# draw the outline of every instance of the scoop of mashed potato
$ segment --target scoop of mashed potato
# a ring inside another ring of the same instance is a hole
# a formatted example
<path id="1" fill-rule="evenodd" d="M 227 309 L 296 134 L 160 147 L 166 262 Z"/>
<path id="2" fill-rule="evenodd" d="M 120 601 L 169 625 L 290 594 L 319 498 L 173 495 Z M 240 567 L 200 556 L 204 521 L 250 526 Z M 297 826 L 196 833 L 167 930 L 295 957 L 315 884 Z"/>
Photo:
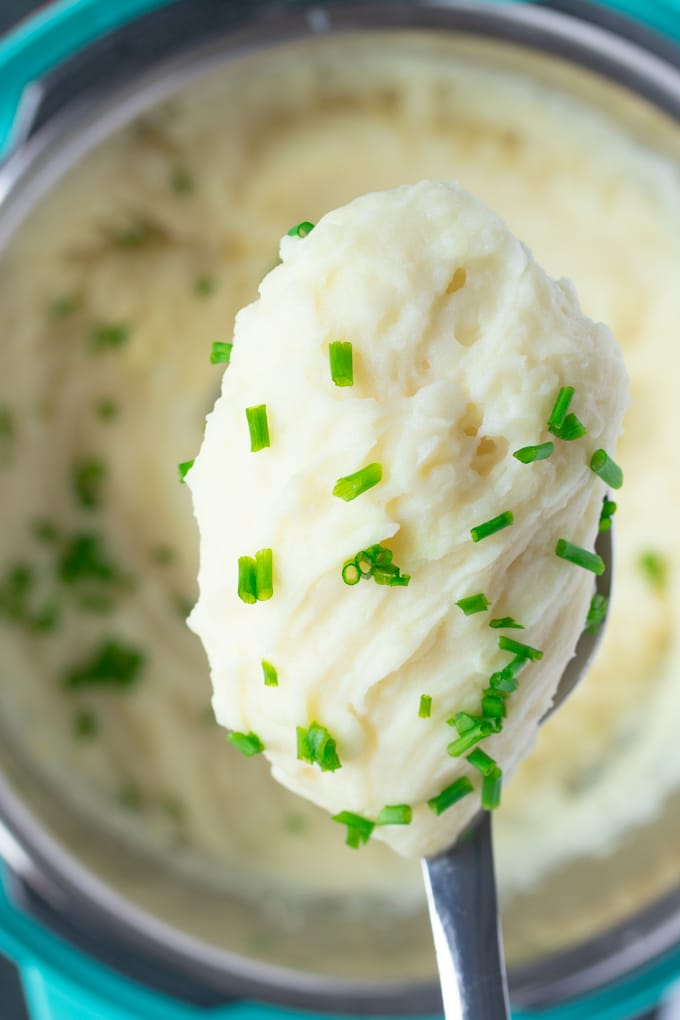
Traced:
<path id="1" fill-rule="evenodd" d="M 231 361 L 194 466 L 188 476 L 201 538 L 200 596 L 189 622 L 204 643 L 211 666 L 216 717 L 245 753 L 265 752 L 276 780 L 344 820 L 350 844 L 380 837 L 403 855 L 431 854 L 449 845 L 479 808 L 484 769 L 501 769 L 504 778 L 528 751 L 583 627 L 594 587 L 594 573 L 555 555 L 558 539 L 592 550 L 606 486 L 589 465 L 596 448 L 613 455 L 627 400 L 627 380 L 619 349 L 607 328 L 584 317 L 570 283 L 551 281 L 494 212 L 453 183 L 423 183 L 365 196 L 325 216 L 307 236 L 284 237 L 280 264 L 261 283 L 259 299 L 237 315 Z M 569 410 L 588 430 L 571 441 L 548 432 L 547 422 L 562 387 L 574 387 Z M 252 441 L 248 408 L 265 408 L 269 446 Z M 331 344 L 351 344 L 352 368 L 331 369 Z M 513 452 L 552 441 L 551 456 L 525 464 Z M 505 526 L 475 542 L 472 529 L 500 516 Z M 537 654 L 498 647 L 503 637 L 544 653 Z M 494 760 L 493 766 L 477 755 L 477 768 L 467 757 L 476 748 Z M 510 616 L 522 629 L 495 625 Z"/>

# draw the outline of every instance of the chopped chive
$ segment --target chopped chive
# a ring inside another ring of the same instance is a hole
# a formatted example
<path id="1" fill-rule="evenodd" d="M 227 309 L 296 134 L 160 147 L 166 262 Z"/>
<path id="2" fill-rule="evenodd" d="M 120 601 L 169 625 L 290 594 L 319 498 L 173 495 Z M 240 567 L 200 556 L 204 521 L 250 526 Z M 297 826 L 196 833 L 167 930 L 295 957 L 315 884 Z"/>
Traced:
<path id="1" fill-rule="evenodd" d="M 542 444 L 526 446 L 514 451 L 513 456 L 523 464 L 527 464 L 549 458 L 554 451 L 554 444 L 551 440 Z"/>
<path id="2" fill-rule="evenodd" d="M 518 622 L 512 617 L 502 617 L 493 619 L 489 622 L 489 626 L 494 629 L 525 629 L 523 625 Z"/>
<path id="3" fill-rule="evenodd" d="M 302 238 L 306 237 L 314 228 L 314 224 L 308 221 L 302 221 L 288 230 L 288 236 L 296 236 Z"/>
<path id="4" fill-rule="evenodd" d="M 517 690 L 519 685 L 515 676 L 511 673 L 507 673 L 503 670 L 493 673 L 489 679 L 490 687 L 493 691 L 508 694 L 512 693 Z"/>
<path id="5" fill-rule="evenodd" d="M 462 776 L 435 796 L 427 801 L 428 806 L 435 814 L 440 815 L 457 802 L 472 792 L 474 788 L 472 782 L 467 776 Z"/>
<path id="6" fill-rule="evenodd" d="M 262 659 L 261 662 L 264 678 L 264 682 L 265 686 L 278 687 L 278 674 L 276 669 L 269 661 Z"/>
<path id="7" fill-rule="evenodd" d="M 480 741 L 489 735 L 493 731 L 492 720 L 487 718 L 481 720 L 473 727 L 467 730 L 456 740 L 448 744 L 447 749 L 447 753 L 453 757 L 458 757 L 464 753 Z"/>
<path id="8" fill-rule="evenodd" d="M 660 553 L 653 550 L 648 550 L 640 554 L 638 561 L 640 568 L 651 587 L 660 592 L 664 590 L 667 585 L 669 572 L 669 561 Z"/>
<path id="9" fill-rule="evenodd" d="M 480 722 L 479 718 L 461 710 L 451 719 L 447 720 L 447 724 L 455 726 L 459 734 L 461 735 L 475 727 Z"/>
<path id="10" fill-rule="evenodd" d="M 345 563 L 342 569 L 342 578 L 345 584 L 349 586 L 355 586 L 361 579 L 362 574 L 357 564 L 353 559 Z"/>
<path id="11" fill-rule="evenodd" d="M 56 526 L 49 520 L 43 518 L 34 520 L 31 526 L 31 530 L 35 538 L 48 544 L 53 544 L 59 539 L 59 532 Z"/>
<path id="12" fill-rule="evenodd" d="M 558 435 L 564 423 L 566 415 L 574 393 L 574 388 L 567 386 L 560 389 L 547 423 L 548 429 L 551 433 Z"/>
<path id="13" fill-rule="evenodd" d="M 367 844 L 375 826 L 374 822 L 350 811 L 343 811 L 332 817 L 332 820 L 341 824 L 347 826 L 346 844 L 356 850 L 361 844 Z"/>
<path id="14" fill-rule="evenodd" d="M 112 231 L 109 235 L 110 240 L 114 246 L 123 249 L 135 249 L 140 247 L 146 243 L 154 233 L 148 223 L 140 222 L 136 223 L 132 223 L 120 229 Z"/>
<path id="15" fill-rule="evenodd" d="M 461 609 L 465 616 L 469 616 L 477 613 L 486 611 L 491 604 L 485 595 L 481 593 L 460 599 L 455 604 Z"/>
<path id="16" fill-rule="evenodd" d="M 176 559 L 176 553 L 171 547 L 163 545 L 159 545 L 152 548 L 149 553 L 151 561 L 160 566 L 168 566 L 173 564 Z"/>
<path id="17" fill-rule="evenodd" d="M 611 530 L 612 524 L 612 519 L 617 510 L 617 506 L 616 502 L 612 501 L 605 497 L 603 501 L 599 522 L 599 532 L 605 532 Z"/>
<path id="18" fill-rule="evenodd" d="M 494 810 L 499 807 L 501 798 L 503 770 L 496 766 L 487 773 L 482 780 L 481 803 L 483 809 L 489 811 Z"/>
<path id="19" fill-rule="evenodd" d="M 192 459 L 187 461 L 179 463 L 178 466 L 178 476 L 179 482 L 183 484 L 185 481 L 186 476 L 191 468 L 192 468 L 196 459 Z"/>
<path id="20" fill-rule="evenodd" d="M 172 169 L 170 180 L 172 189 L 177 195 L 188 196 L 194 192 L 195 184 L 193 177 L 187 168 L 179 166 Z"/>
<path id="21" fill-rule="evenodd" d="M 562 441 L 573 441 L 578 439 L 587 434 L 588 430 L 578 418 L 575 414 L 571 413 L 566 416 L 562 425 L 558 432 L 555 433 Z"/>
<path id="22" fill-rule="evenodd" d="M 101 498 L 101 488 L 106 476 L 106 466 L 102 460 L 94 458 L 81 461 L 74 466 L 72 474 L 74 490 L 78 503 L 84 508 L 90 510 L 95 509 L 99 506 Z"/>
<path id="23" fill-rule="evenodd" d="M 74 719 L 74 731 L 76 736 L 81 739 L 89 739 L 96 735 L 98 727 L 97 717 L 91 711 L 84 709 L 77 713 Z"/>
<path id="24" fill-rule="evenodd" d="M 76 585 L 80 583 L 93 581 L 113 585 L 127 584 L 128 580 L 112 563 L 106 551 L 102 538 L 95 534 L 87 533 L 77 533 L 69 539 L 64 548 L 59 561 L 59 576 L 61 581 L 68 585 Z"/>
<path id="25" fill-rule="evenodd" d="M 484 693 L 482 697 L 482 713 L 483 717 L 493 719 L 501 719 L 505 717 L 507 713 L 507 709 L 504 697 L 489 687 Z"/>
<path id="26" fill-rule="evenodd" d="M 271 548 L 266 548 L 257 551 L 255 557 L 256 587 L 257 597 L 258 601 L 266 601 L 272 598 L 273 592 L 273 554 Z"/>
<path id="27" fill-rule="evenodd" d="M 354 382 L 353 371 L 353 349 L 352 342 L 334 341 L 329 344 L 329 353 L 330 371 L 332 380 L 336 386 L 343 387 L 352 386 Z"/>
<path id="28" fill-rule="evenodd" d="M 467 761 L 478 771 L 485 777 L 496 767 L 496 762 L 492 757 L 487 754 L 480 748 L 475 748 L 467 757 Z"/>
<path id="29" fill-rule="evenodd" d="M 398 805 L 385 805 L 378 814 L 375 824 L 378 826 L 387 825 L 407 825 L 411 823 L 412 819 L 412 806 L 405 804 Z"/>
<path id="30" fill-rule="evenodd" d="M 359 552 L 353 561 L 359 571 L 361 577 L 369 577 L 373 572 L 375 568 L 375 562 L 369 550 L 364 550 Z"/>
<path id="31" fill-rule="evenodd" d="M 131 327 L 126 323 L 96 323 L 90 326 L 88 337 L 88 347 L 92 353 L 98 354 L 106 350 L 119 348 L 130 339 Z"/>
<path id="32" fill-rule="evenodd" d="M 515 640 L 505 635 L 500 635 L 498 642 L 498 647 L 502 650 L 511 652 L 520 657 L 528 659 L 532 661 L 539 661 L 543 656 L 543 652 L 527 644 Z"/>
<path id="33" fill-rule="evenodd" d="M 240 599 L 247 604 L 254 604 L 257 600 L 256 562 L 254 558 L 249 556 L 243 556 L 238 558 L 238 585 L 237 592 Z"/>
<path id="34" fill-rule="evenodd" d="M 232 350 L 234 344 L 226 342 L 216 341 L 212 343 L 210 358 L 210 364 L 229 364 Z M 268 443 L 264 445 L 270 445 Z"/>
<path id="35" fill-rule="evenodd" d="M 598 449 L 593 454 L 590 463 L 591 470 L 595 473 L 610 487 L 614 489 L 620 489 L 623 483 L 623 473 L 621 469 L 608 455 L 604 449 Z"/>
<path id="36" fill-rule="evenodd" d="M 251 445 L 251 452 L 257 452 L 265 448 L 270 447 L 270 440 L 266 405 L 262 404 L 255 406 L 246 408 L 246 414 L 250 435 Z"/>
<path id="37" fill-rule="evenodd" d="M 382 465 L 378 463 L 372 463 L 355 472 L 338 480 L 333 489 L 333 495 L 347 502 L 351 501 L 380 482 L 382 478 Z"/>
<path id="38" fill-rule="evenodd" d="M 430 718 L 431 714 L 432 697 L 424 694 L 420 696 L 419 710 L 418 714 L 420 718 Z"/>
<path id="39" fill-rule="evenodd" d="M 205 274 L 195 279 L 194 286 L 194 293 L 200 297 L 206 297 L 210 296 L 216 291 L 217 285 L 215 278 L 209 275 Z"/>
<path id="40" fill-rule="evenodd" d="M 513 524 L 514 518 L 512 511 L 506 511 L 483 523 L 472 528 L 470 532 L 473 541 L 478 542 Z"/>
<path id="41" fill-rule="evenodd" d="M 312 722 L 308 728 L 300 726 L 296 727 L 297 743 L 297 759 L 312 764 L 318 764 L 322 772 L 327 771 L 333 772 L 341 768 L 342 764 L 337 753 L 336 741 L 331 735 L 327 728 L 317 722 Z"/>
<path id="42" fill-rule="evenodd" d="M 605 568 L 604 562 L 600 556 L 595 553 L 578 546 L 564 539 L 559 539 L 556 546 L 555 551 L 557 556 L 574 564 L 590 571 L 599 576 L 604 572 Z"/>
<path id="43" fill-rule="evenodd" d="M 71 294 L 66 294 L 52 301 L 49 307 L 49 313 L 51 318 L 58 321 L 63 320 L 71 316 L 79 309 L 80 301 L 77 295 Z"/>
<path id="44" fill-rule="evenodd" d="M 245 733 L 236 731 L 228 732 L 226 739 L 243 754 L 248 757 L 258 754 L 264 751 L 264 745 L 258 736 L 253 732 Z"/>
<path id="45" fill-rule="evenodd" d="M 100 420 L 108 423 L 112 421 L 118 416 L 119 410 L 118 406 L 112 399 L 101 399 L 96 406 L 96 415 Z"/>
<path id="46" fill-rule="evenodd" d="M 125 781 L 120 788 L 117 797 L 119 804 L 127 810 L 134 811 L 141 811 L 144 805 L 144 798 L 141 790 L 138 784 L 132 781 Z"/>
<path id="47" fill-rule="evenodd" d="M 607 613 L 608 602 L 608 598 L 599 593 L 595 593 L 592 598 L 585 622 L 585 630 L 591 633 L 595 633 L 603 623 Z"/>
<path id="48" fill-rule="evenodd" d="M 70 689 L 81 689 L 91 687 L 115 687 L 130 688 L 139 680 L 141 671 L 145 663 L 145 657 L 141 651 L 116 639 L 108 639 L 103 642 L 95 652 L 91 659 L 67 672 L 64 679 L 64 685 Z"/>
<path id="49" fill-rule="evenodd" d="M 397 587 L 401 586 L 405 587 L 409 585 L 411 577 L 411 575 L 398 573 L 390 578 L 387 582 L 389 586 Z"/>

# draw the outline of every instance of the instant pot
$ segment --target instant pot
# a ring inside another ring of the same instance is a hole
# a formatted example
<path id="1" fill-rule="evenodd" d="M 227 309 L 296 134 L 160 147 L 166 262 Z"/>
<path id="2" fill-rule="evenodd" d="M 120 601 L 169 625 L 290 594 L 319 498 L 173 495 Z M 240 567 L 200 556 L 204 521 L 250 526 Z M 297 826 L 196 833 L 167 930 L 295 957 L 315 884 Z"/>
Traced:
<path id="1" fill-rule="evenodd" d="M 410 30 L 452 34 L 554 59 L 560 66 L 577 65 L 642 97 L 672 119 L 680 120 L 680 0 L 623 0 L 607 6 L 584 2 L 504 3 L 445 0 L 371 0 L 366 3 L 244 0 L 62 0 L 44 7 L 0 43 L 0 246 L 4 245 L 36 202 L 83 153 L 136 115 L 206 70 L 243 53 L 297 39 L 351 31 Z M 368 980 L 352 975 L 352 960 L 372 951 L 371 939 L 388 939 L 388 931 L 359 934 L 348 921 L 329 950 L 338 967 L 314 972 L 282 961 L 248 956 L 211 939 L 222 910 L 238 910 L 239 906 L 171 887 L 149 862 L 111 846 L 105 835 L 90 830 L 23 769 L 11 748 L 0 739 L 0 852 L 5 862 L 0 889 L 0 1020 L 199 1020 L 291 1020 L 335 1014 L 437 1016 L 441 1004 L 434 975 L 420 974 L 395 958 L 391 976 L 385 967 Z M 680 888 L 594 937 L 509 969 L 514 1018 L 550 1020 L 623 1020 L 655 1005 L 680 972 Z M 429 947 L 427 926 L 422 922 L 413 936 Z"/>

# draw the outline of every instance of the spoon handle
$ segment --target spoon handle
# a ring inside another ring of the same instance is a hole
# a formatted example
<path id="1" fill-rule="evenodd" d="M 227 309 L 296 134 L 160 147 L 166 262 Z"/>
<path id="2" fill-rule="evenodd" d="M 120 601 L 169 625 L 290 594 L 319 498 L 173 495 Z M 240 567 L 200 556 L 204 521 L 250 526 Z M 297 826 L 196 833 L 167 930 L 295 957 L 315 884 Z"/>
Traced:
<path id="1" fill-rule="evenodd" d="M 490 816 L 485 812 L 480 821 L 452 847 L 433 858 L 424 859 L 422 864 L 440 979 L 446 1020 L 509 1020 L 510 1016 L 496 892 L 492 845 Z"/>

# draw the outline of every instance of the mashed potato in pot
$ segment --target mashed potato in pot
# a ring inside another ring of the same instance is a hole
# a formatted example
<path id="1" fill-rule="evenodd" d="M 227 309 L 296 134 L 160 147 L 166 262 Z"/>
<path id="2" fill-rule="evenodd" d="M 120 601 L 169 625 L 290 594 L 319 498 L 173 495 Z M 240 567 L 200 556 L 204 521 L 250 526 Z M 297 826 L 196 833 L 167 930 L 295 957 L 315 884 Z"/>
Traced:
<path id="1" fill-rule="evenodd" d="M 552 276 L 573 279 L 586 315 L 609 324 L 624 350 L 634 398 L 617 456 L 627 480 L 616 518 L 616 582 L 604 643 L 588 680 L 539 734 L 536 750 L 509 781 L 495 825 L 500 881 L 506 903 L 574 860 L 610 853 L 641 822 L 659 814 L 680 776 L 680 759 L 666 750 L 675 746 L 678 704 L 678 507 L 676 355 L 680 300 L 680 182 L 675 168 L 638 143 L 613 118 L 520 74 L 457 57 L 433 39 L 376 41 L 337 40 L 245 59 L 197 83 L 102 145 L 66 176 L 18 233 L 0 260 L 0 314 L 3 360 L 0 376 L 0 658 L 2 718 L 61 797 L 77 800 L 92 818 L 195 868 L 204 882 L 229 883 L 254 899 L 283 888 L 296 898 L 338 895 L 363 903 L 369 890 L 396 910 L 420 907 L 420 871 L 376 842 L 353 854 L 327 815 L 273 783 L 263 758 L 245 759 L 225 739 L 210 712 L 209 670 L 200 644 L 183 622 L 196 598 L 197 544 L 189 490 L 177 483 L 176 464 L 194 457 L 220 385 L 220 368 L 209 363 L 211 343 L 230 339 L 235 312 L 256 296 L 257 284 L 277 260 L 277 239 L 299 220 L 313 220 L 361 194 L 427 178 L 456 179 L 498 211 Z M 653 893 L 664 869 L 645 868 L 606 904 L 610 917 Z M 564 922 L 541 933 L 542 948 L 567 935 Z M 678 863 L 668 859 L 664 881 L 670 883 Z"/>

